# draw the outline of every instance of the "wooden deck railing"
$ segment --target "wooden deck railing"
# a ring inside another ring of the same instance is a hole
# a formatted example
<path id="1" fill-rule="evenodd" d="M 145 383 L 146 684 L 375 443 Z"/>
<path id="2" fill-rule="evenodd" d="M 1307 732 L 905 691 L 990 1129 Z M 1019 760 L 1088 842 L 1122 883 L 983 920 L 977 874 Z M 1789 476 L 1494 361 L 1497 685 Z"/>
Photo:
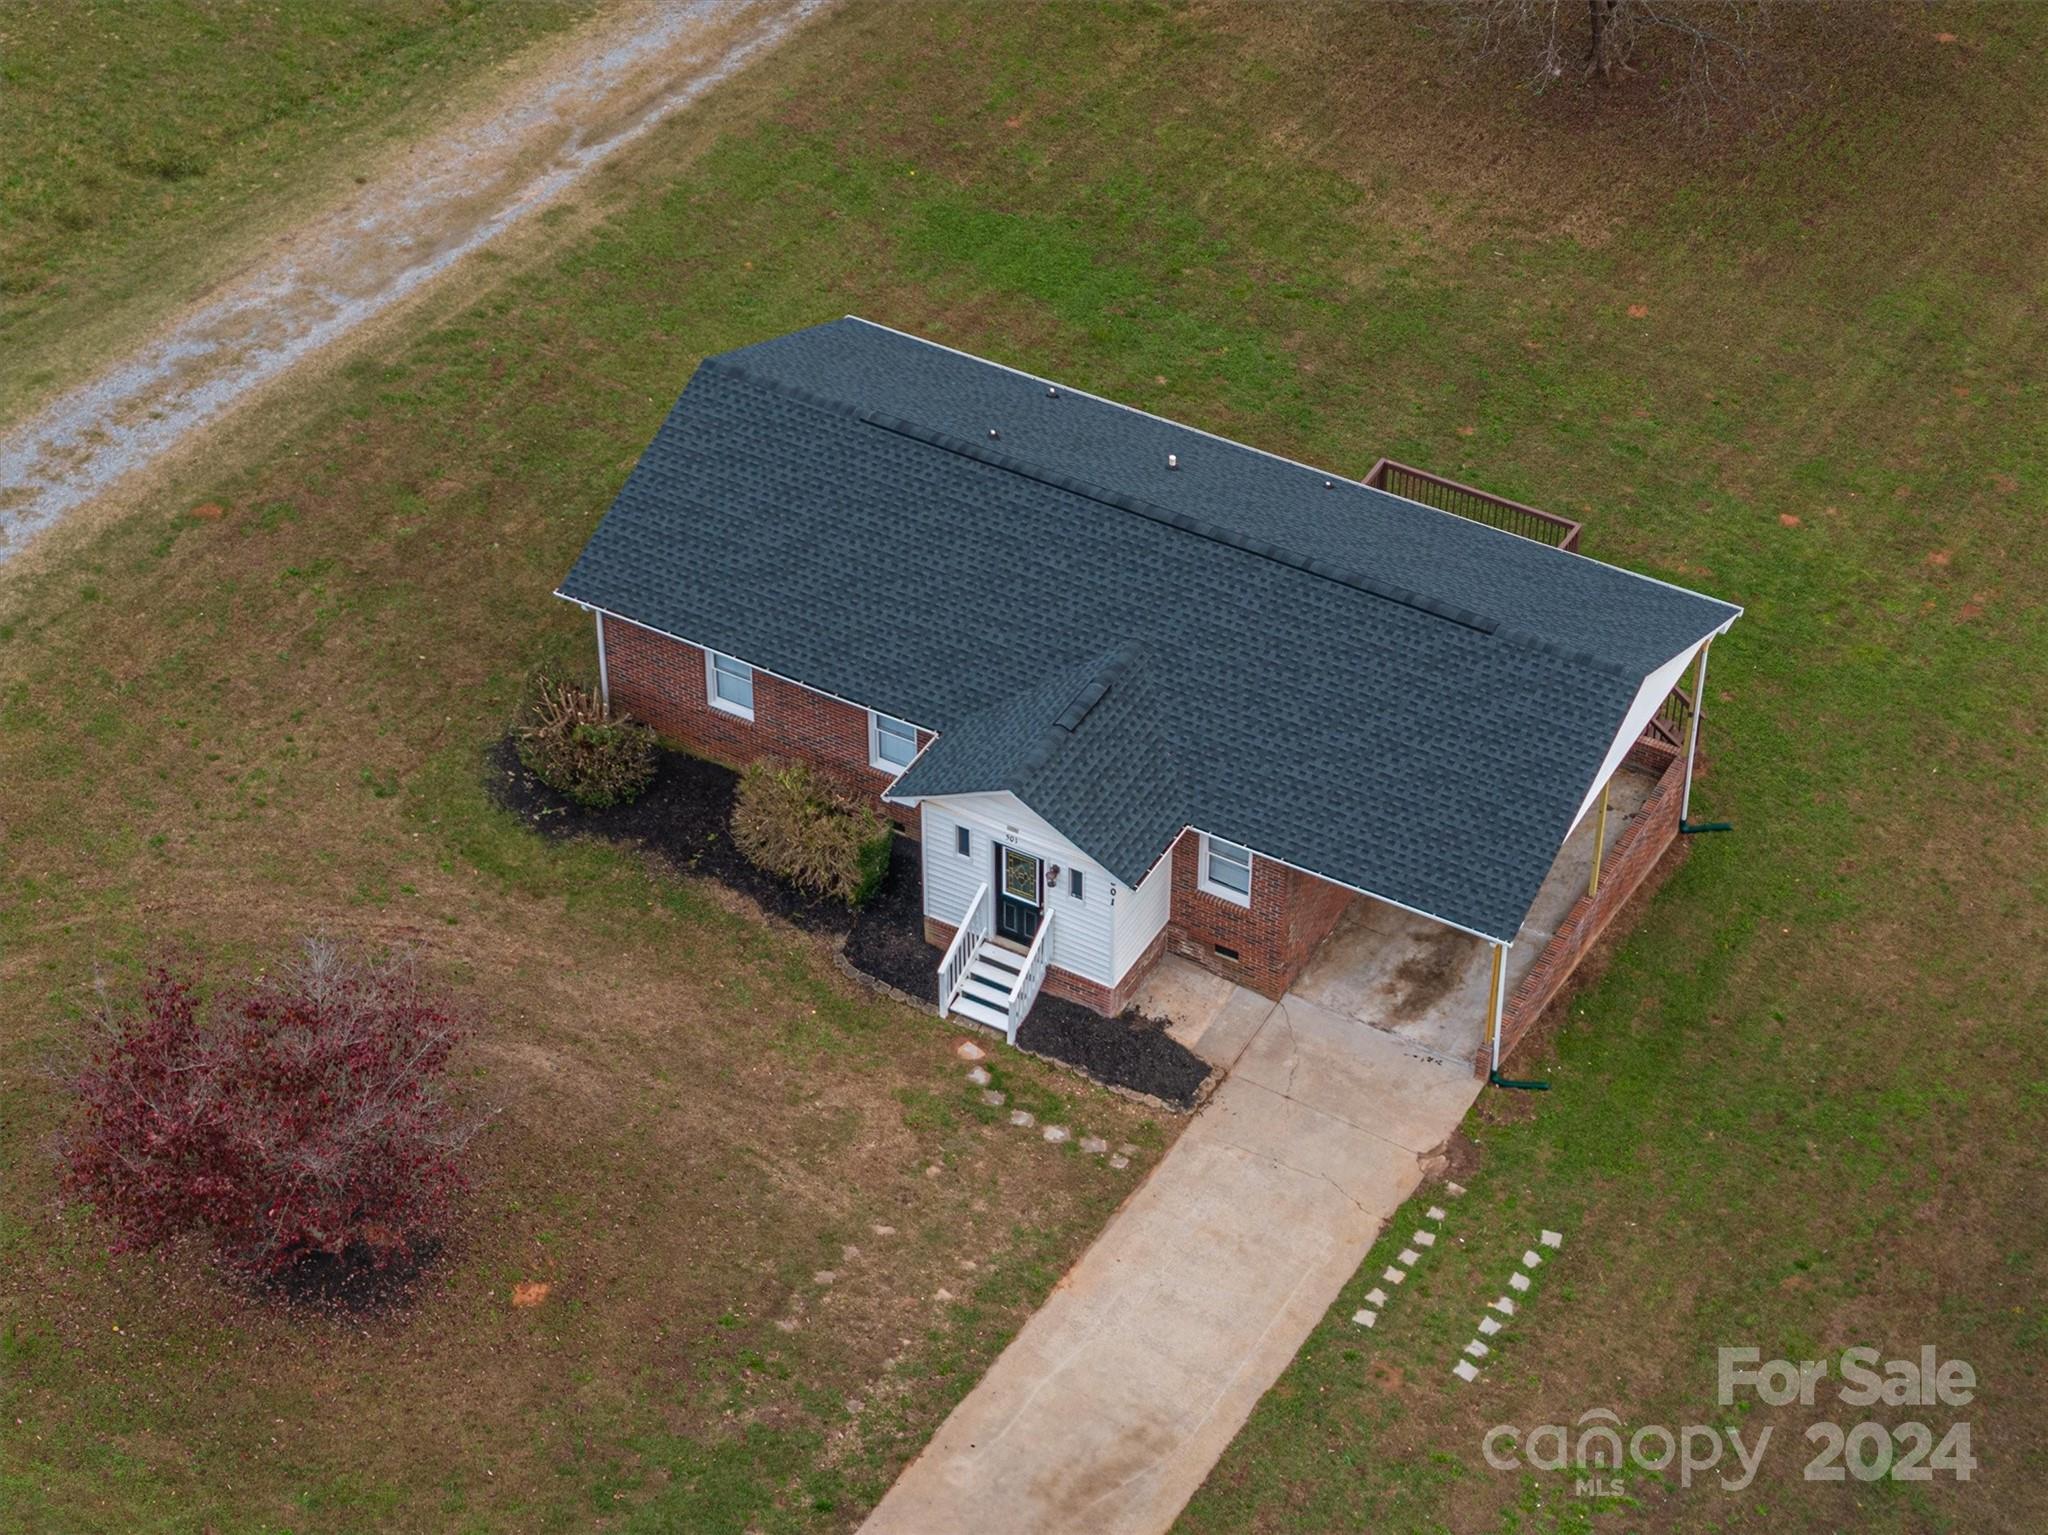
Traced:
<path id="1" fill-rule="evenodd" d="M 1656 714 L 1652 716 L 1643 733 L 1644 738 L 1667 746 L 1675 751 L 1683 751 L 1692 709 L 1692 696 L 1682 688 L 1675 688 L 1665 698 Z"/>
<path id="2" fill-rule="evenodd" d="M 1383 457 L 1376 463 L 1362 481 L 1365 485 L 1571 552 L 1578 548 L 1582 524 L 1570 519 L 1497 496 Z"/>

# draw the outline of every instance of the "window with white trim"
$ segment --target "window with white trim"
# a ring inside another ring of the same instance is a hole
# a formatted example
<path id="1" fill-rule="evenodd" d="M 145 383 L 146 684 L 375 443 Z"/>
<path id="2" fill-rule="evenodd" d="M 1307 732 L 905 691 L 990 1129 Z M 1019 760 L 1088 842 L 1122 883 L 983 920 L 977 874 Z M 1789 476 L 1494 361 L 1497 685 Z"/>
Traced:
<path id="1" fill-rule="evenodd" d="M 754 719 L 754 672 L 752 667 L 728 655 L 707 651 L 707 683 L 708 701 L 712 707 L 748 720 Z"/>
<path id="2" fill-rule="evenodd" d="M 899 774 L 917 755 L 916 728 L 909 723 L 869 710 L 871 766 L 886 772 Z"/>
<path id="3" fill-rule="evenodd" d="M 1201 885 L 1210 893 L 1240 905 L 1250 905 L 1252 854 L 1248 848 L 1203 834 L 1201 851 Z"/>

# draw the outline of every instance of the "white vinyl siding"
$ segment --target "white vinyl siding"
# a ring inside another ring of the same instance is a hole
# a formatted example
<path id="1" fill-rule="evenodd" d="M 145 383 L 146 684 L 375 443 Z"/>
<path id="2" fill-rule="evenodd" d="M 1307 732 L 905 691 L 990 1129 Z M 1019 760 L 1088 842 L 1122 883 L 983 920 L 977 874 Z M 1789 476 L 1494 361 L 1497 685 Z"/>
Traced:
<path id="1" fill-rule="evenodd" d="M 1130 970 L 1168 921 L 1171 909 L 1173 856 L 1170 849 L 1158 861 L 1135 891 L 1127 890 L 1120 894 L 1115 912 L 1114 963 L 1119 979 Z"/>
<path id="2" fill-rule="evenodd" d="M 869 710 L 870 752 L 871 766 L 893 775 L 901 773 L 917 755 L 917 733 L 915 727 L 906 722 Z"/>
<path id="3" fill-rule="evenodd" d="M 1203 834 L 1201 845 L 1201 885 L 1211 894 L 1240 905 L 1250 905 L 1252 854 L 1248 848 Z"/>
<path id="4" fill-rule="evenodd" d="M 752 667 L 730 656 L 707 650 L 707 698 L 712 707 L 748 720 L 754 719 L 754 676 Z"/>
<path id="5" fill-rule="evenodd" d="M 1129 890 L 1117 890 L 1111 876 L 1015 799 L 1005 795 L 973 795 L 942 801 L 926 800 L 921 807 L 925 913 L 933 919 L 953 927 L 963 921 L 978 886 L 988 882 L 994 897 L 995 846 L 1005 843 L 1037 857 L 1061 870 L 1058 886 L 1046 890 L 1045 910 L 1054 923 L 1048 962 L 1056 968 L 1098 984 L 1113 985 L 1123 972 L 1114 968 L 1113 926 L 1133 897 Z M 957 850 L 957 831 L 964 826 L 970 837 L 970 853 L 963 857 Z M 1070 871 L 1083 871 L 1083 894 L 1078 899 L 1071 894 Z"/>

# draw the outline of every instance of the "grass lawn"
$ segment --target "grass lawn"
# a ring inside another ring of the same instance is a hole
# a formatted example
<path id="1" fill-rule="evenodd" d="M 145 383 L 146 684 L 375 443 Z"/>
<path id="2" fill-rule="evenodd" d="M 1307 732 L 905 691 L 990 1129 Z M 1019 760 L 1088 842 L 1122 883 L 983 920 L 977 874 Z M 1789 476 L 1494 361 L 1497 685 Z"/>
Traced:
<path id="1" fill-rule="evenodd" d="M 1699 155 L 1630 125 L 1573 120 L 1449 69 L 1416 12 L 1133 7 L 852 7 L 817 22 L 700 116 L 671 122 L 593 187 L 596 227 L 518 269 L 502 256 L 481 299 L 446 293 L 376 352 L 241 430 L 136 516 L 62 537 L 0 596 L 0 1061 L 7 1506 L 24 1527 L 800 1529 L 851 1525 L 1129 1185 L 984 1119 L 930 1021 L 854 994 L 811 945 L 608 851 L 538 844 L 487 805 L 478 760 L 533 662 L 587 657 L 586 626 L 546 597 L 700 355 L 851 310 L 1322 464 L 1361 473 L 1382 452 L 1586 519 L 1586 552 L 1743 602 L 1748 615 L 1715 651 L 1698 813 L 1738 829 L 1697 843 L 1557 1036 L 1514 1064 L 1555 1090 L 1482 1099 L 1470 1191 L 1372 1334 L 1346 1320 L 1394 1244 L 1375 1254 L 1183 1517 L 1187 1530 L 1711 1528 L 2032 1529 L 2048 1524 L 2040 801 L 2047 184 L 2044 24 L 2024 7 L 1915 10 L 1771 152 Z M 81 1013 L 96 964 L 120 982 L 163 936 L 253 960 L 307 925 L 421 943 L 485 1014 L 474 1091 L 501 1107 L 476 1218 L 417 1316 L 356 1327 L 286 1321 L 222 1292 L 189 1258 L 109 1261 L 85 1213 L 53 1210 L 41 1144 L 58 1104 L 31 1067 Z M 1714 1405 L 1716 1346 L 1811 1357 L 1856 1344 L 1966 1358 L 1982 1380 L 1973 1423 L 1974 1480 L 1804 1482 L 1812 1408 L 1730 1413 Z M 1489 1470 L 1479 1441 L 1490 1424 L 1573 1423 L 1596 1407 L 1636 1424 L 1772 1424 L 1778 1443 L 1748 1492 L 1629 1473 L 1624 1500 L 1574 1498 L 1571 1475 Z M 1544 1226 L 1567 1238 L 1472 1388 L 1448 1367 L 1514 1260 Z M 1162 1143 L 1127 1106 L 1016 1062 L 1008 1085 L 1078 1123 Z M 507 1309 L 511 1281 L 556 1281 L 539 1311 Z"/>
<path id="2" fill-rule="evenodd" d="M 263 235 L 372 170 L 391 145 L 422 130 L 448 100 L 519 50 L 589 14 L 597 0 L 298 0 L 280 5 L 241 0 L 26 0 L 0 11 L 0 389 L 0 423 L 85 374 L 179 304 L 189 300 Z"/>

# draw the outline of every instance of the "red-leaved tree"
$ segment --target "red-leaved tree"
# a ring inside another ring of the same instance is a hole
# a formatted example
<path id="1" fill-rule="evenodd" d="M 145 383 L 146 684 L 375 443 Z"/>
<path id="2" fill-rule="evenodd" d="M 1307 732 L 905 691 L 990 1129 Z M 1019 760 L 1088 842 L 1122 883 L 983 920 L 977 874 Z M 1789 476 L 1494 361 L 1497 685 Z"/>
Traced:
<path id="1" fill-rule="evenodd" d="M 427 989 L 409 958 L 371 964 L 314 938 L 281 976 L 200 1002 L 195 972 L 164 962 L 150 967 L 137 1007 L 98 1009 L 101 1039 L 74 1081 L 79 1108 L 60 1149 L 67 1191 L 92 1203 L 117 1230 L 116 1251 L 150 1248 L 181 1232 L 204 1231 L 225 1263 L 250 1275 L 279 1276 L 311 1257 L 377 1270 L 415 1257 L 444 1230 L 464 1181 L 458 1159 L 476 1126 L 459 1118 L 443 1093 L 447 1066 L 462 1031 L 448 1002 Z"/>

